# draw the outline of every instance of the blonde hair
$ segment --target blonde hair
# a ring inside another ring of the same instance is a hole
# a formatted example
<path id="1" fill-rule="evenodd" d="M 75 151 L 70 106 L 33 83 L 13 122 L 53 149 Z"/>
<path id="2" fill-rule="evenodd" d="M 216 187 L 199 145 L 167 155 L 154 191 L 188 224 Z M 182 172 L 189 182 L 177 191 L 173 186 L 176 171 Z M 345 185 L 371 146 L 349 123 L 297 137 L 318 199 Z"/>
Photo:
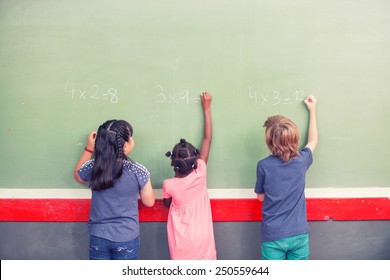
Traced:
<path id="1" fill-rule="evenodd" d="M 299 130 L 295 123 L 289 119 L 283 116 L 278 115 L 274 116 L 268 117 L 263 126 L 266 128 L 265 135 L 265 140 L 268 147 L 272 155 L 280 158 L 284 162 L 286 162 L 293 158 L 297 157 L 299 153 L 298 151 L 299 139 Z"/>

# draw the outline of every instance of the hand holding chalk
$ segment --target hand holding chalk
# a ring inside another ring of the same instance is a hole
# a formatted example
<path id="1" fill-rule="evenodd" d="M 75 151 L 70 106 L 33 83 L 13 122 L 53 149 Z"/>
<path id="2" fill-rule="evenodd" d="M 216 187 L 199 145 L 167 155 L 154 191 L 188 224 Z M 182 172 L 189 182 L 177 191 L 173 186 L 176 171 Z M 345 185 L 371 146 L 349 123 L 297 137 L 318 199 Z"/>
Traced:
<path id="1" fill-rule="evenodd" d="M 89 133 L 87 143 L 88 141 L 87 148 L 93 151 L 95 146 L 96 135 L 97 135 L 96 131 L 93 131 Z"/>
<path id="2" fill-rule="evenodd" d="M 210 109 L 210 105 L 212 100 L 212 95 L 210 93 L 206 92 L 202 92 L 201 95 L 201 99 L 202 105 L 204 109 L 205 110 Z"/>
<path id="3" fill-rule="evenodd" d="M 317 100 L 314 95 L 310 95 L 305 98 L 304 102 L 306 105 L 309 111 L 314 111 L 316 110 Z"/>

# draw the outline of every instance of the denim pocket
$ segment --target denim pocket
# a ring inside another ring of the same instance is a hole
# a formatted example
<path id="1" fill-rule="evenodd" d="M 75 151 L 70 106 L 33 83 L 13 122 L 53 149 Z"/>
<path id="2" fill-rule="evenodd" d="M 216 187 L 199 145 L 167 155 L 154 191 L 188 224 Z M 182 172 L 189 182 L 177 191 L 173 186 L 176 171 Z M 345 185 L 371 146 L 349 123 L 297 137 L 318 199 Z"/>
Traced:
<path id="1" fill-rule="evenodd" d="M 89 252 L 89 256 L 91 260 L 109 260 L 111 257 L 109 241 L 102 238 L 97 237 L 91 235 L 90 238 Z"/>
<path id="2" fill-rule="evenodd" d="M 89 254 L 91 260 L 107 260 L 111 259 L 118 260 L 135 260 L 138 258 L 139 246 L 139 236 L 133 240 L 124 242 L 116 242 L 112 241 L 102 238 L 91 235 L 90 239 Z"/>
<path id="3" fill-rule="evenodd" d="M 139 246 L 139 239 L 138 237 L 133 240 L 126 242 L 115 242 L 114 252 L 113 253 L 112 258 L 114 259 L 131 260 L 135 260 L 138 258 Z"/>

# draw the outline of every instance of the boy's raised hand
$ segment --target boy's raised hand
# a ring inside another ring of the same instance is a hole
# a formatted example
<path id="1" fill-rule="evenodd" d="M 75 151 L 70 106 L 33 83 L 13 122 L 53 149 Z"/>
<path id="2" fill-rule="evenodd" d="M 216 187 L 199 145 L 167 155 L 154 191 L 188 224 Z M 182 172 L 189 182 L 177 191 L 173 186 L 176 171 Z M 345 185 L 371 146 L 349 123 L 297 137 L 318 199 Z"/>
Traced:
<path id="1" fill-rule="evenodd" d="M 316 148 L 318 143 L 318 132 L 316 118 L 316 110 L 317 100 L 313 95 L 309 95 L 304 101 L 309 111 L 309 123 L 308 142 L 306 146 L 306 147 L 310 148 L 313 153 Z"/>
<path id="2" fill-rule="evenodd" d="M 306 105 L 309 111 L 315 111 L 317 103 L 317 100 L 314 95 L 310 95 L 305 98 L 304 102 Z"/>

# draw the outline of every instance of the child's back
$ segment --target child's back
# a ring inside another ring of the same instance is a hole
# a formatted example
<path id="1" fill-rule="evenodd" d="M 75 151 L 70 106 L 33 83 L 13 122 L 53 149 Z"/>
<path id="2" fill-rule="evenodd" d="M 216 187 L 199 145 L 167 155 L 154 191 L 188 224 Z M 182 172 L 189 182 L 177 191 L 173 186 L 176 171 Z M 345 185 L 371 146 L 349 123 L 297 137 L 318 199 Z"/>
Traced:
<path id="1" fill-rule="evenodd" d="M 168 218 L 167 229 L 169 246 L 171 259 L 196 260 L 216 259 L 216 253 L 210 202 L 206 183 L 207 169 L 207 163 L 211 144 L 212 130 L 210 109 L 211 97 L 208 93 L 203 93 L 201 97 L 204 114 L 204 134 L 200 152 L 182 138 L 172 151 L 165 154 L 171 158 L 171 164 L 174 168 L 175 174 L 174 178 L 168 179 L 163 182 L 163 194 L 165 206 L 170 207 Z"/>
<path id="2" fill-rule="evenodd" d="M 312 154 L 310 149 L 304 148 L 295 159 L 292 159 L 287 162 L 283 162 L 279 157 L 270 156 L 258 162 L 257 173 L 256 192 L 268 194 L 264 198 L 262 209 L 263 216 L 262 227 L 262 240 L 265 242 L 306 233 L 308 232 L 308 228 L 306 216 L 306 205 L 304 192 L 305 188 L 305 174 L 312 162 Z"/>
<path id="3" fill-rule="evenodd" d="M 139 194 L 144 205 L 151 207 L 156 202 L 150 179 L 150 173 L 144 166 L 130 160 L 128 156 L 134 148 L 133 131 L 132 126 L 125 120 L 109 120 L 102 124 L 97 131 L 91 132 L 88 137 L 88 144 L 75 167 L 74 177 L 77 182 L 84 184 L 89 183 L 92 193 L 90 215 L 87 228 L 90 233 L 90 259 L 138 259 L 139 241 L 138 196 Z"/>
<path id="4" fill-rule="evenodd" d="M 186 260 L 191 259 L 201 260 L 206 259 L 216 259 L 216 253 L 210 203 L 206 182 L 207 167 L 203 160 L 199 159 L 197 161 L 198 165 L 196 169 L 186 177 L 182 178 L 173 178 L 165 180 L 163 184 L 164 194 L 164 198 L 172 198 L 167 226 L 169 247 L 171 255 L 171 259 L 182 259 Z"/>
<path id="5" fill-rule="evenodd" d="M 262 251 L 263 259 L 307 259 L 309 254 L 308 227 L 306 216 L 305 183 L 306 173 L 313 161 L 312 154 L 317 145 L 318 140 L 315 110 L 316 106 L 316 100 L 314 96 L 310 96 L 304 100 L 310 112 L 310 120 L 308 142 L 304 149 L 298 151 L 299 139 L 299 131 L 297 126 L 288 118 L 281 116 L 274 116 L 267 119 L 264 125 L 266 127 L 265 140 L 271 155 L 258 162 L 257 169 L 257 177 L 255 191 L 259 200 L 263 201 L 261 230 L 262 234 Z"/>

